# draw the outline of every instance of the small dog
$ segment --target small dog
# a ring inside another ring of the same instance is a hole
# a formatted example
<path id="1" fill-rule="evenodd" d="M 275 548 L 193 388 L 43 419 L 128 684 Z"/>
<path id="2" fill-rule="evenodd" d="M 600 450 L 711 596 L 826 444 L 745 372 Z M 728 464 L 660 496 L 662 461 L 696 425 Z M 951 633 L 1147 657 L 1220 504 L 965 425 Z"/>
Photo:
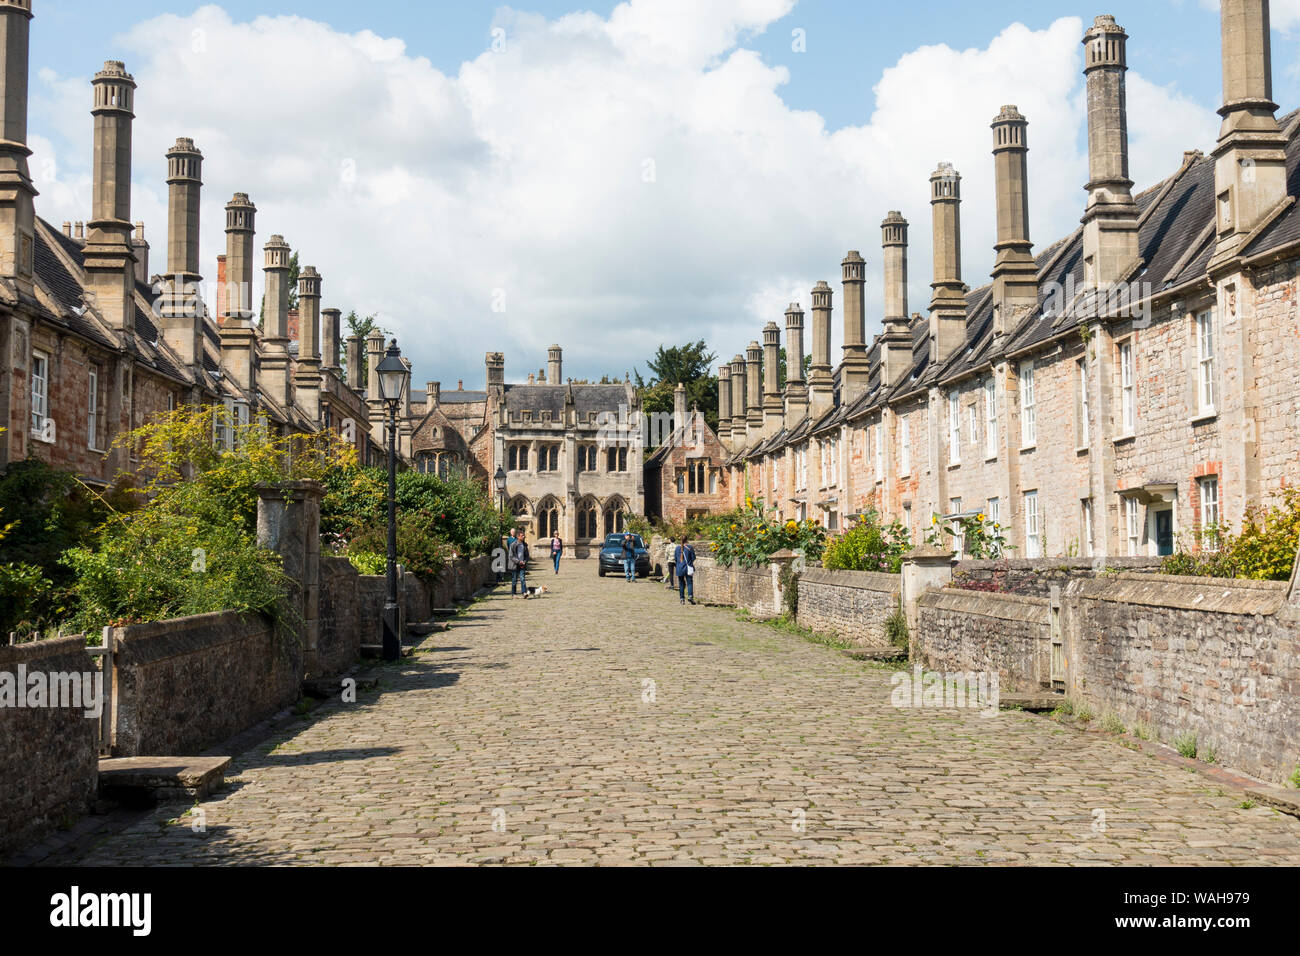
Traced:
<path id="1" fill-rule="evenodd" d="M 525 599 L 534 598 L 538 598 L 546 594 L 549 590 L 544 586 L 533 587 L 529 586 L 524 596 Z"/>

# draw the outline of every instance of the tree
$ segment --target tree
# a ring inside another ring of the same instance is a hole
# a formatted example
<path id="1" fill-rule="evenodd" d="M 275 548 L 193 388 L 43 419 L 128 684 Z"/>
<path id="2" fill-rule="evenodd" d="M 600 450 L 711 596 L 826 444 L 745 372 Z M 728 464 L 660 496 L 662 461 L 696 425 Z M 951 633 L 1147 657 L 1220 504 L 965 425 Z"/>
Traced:
<path id="1" fill-rule="evenodd" d="M 363 343 L 361 351 L 361 375 L 360 379 L 363 383 L 368 381 L 368 353 L 364 343 L 377 326 L 377 318 L 376 314 L 367 315 L 364 319 L 359 317 L 356 311 L 352 309 L 345 318 L 347 329 L 350 336 L 359 336 Z M 346 349 L 342 365 L 346 372 Z M 381 330 L 386 335 L 386 330 Z"/>
<path id="2" fill-rule="evenodd" d="M 718 422 L 718 398 L 717 379 L 711 365 L 717 358 L 702 339 L 685 345 L 669 347 L 660 346 L 647 364 L 648 372 L 653 376 L 648 380 L 644 379 L 638 369 L 635 373 L 635 383 L 641 398 L 644 413 L 673 413 L 675 388 L 680 383 L 686 387 L 688 409 L 697 405 L 710 427 L 716 429 Z"/>
<path id="3" fill-rule="evenodd" d="M 298 252 L 294 251 L 291 256 L 287 281 L 288 289 L 288 309 L 292 311 L 298 309 L 298 285 L 300 273 L 299 258 Z"/>

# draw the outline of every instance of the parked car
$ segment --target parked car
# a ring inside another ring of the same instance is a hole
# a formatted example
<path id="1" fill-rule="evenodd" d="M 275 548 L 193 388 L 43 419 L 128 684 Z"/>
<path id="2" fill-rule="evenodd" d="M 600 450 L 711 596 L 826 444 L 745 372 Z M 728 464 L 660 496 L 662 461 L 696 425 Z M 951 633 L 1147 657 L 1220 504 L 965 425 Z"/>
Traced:
<path id="1" fill-rule="evenodd" d="M 625 573 L 623 562 L 623 545 L 624 534 L 608 534 L 598 555 L 598 576 L 602 577 L 608 573 L 621 575 Z M 649 551 L 640 535 L 632 535 L 636 559 L 636 576 L 645 578 L 650 574 L 652 564 Z"/>

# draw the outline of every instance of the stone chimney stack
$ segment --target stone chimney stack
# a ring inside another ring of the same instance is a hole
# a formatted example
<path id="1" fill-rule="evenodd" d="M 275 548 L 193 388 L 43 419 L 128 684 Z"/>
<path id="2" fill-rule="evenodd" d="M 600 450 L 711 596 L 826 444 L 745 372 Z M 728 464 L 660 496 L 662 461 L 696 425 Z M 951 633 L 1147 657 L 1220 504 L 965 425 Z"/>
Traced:
<path id="1" fill-rule="evenodd" d="M 762 330 L 763 348 L 763 390 L 762 409 L 764 438 L 780 432 L 783 422 L 784 405 L 780 385 L 780 327 L 773 321 L 769 321 Z"/>
<path id="2" fill-rule="evenodd" d="M 830 334 L 833 292 L 828 282 L 818 281 L 811 291 L 812 309 L 812 361 L 809 378 L 810 412 L 814 417 L 821 417 L 833 404 L 833 376 L 832 372 Z"/>
<path id="3" fill-rule="evenodd" d="M 30 0 L 4 0 L 0 5 L 0 75 L 4 86 L 0 90 L 0 274 L 13 280 L 21 294 L 34 297 L 35 190 L 30 174 L 28 160 L 31 152 L 27 145 L 28 121 L 28 90 L 31 6 Z"/>
<path id="4" fill-rule="evenodd" d="M 551 384 L 559 385 L 563 384 L 562 369 L 562 348 L 558 344 L 551 346 L 548 351 L 547 381 Z"/>
<path id="5" fill-rule="evenodd" d="M 436 381 L 431 381 L 426 384 L 426 411 L 431 410 L 440 403 L 440 382 Z"/>
<path id="6" fill-rule="evenodd" d="M 891 211 L 882 222 L 882 255 L 884 266 L 885 311 L 881 339 L 880 359 L 882 364 L 882 381 L 891 386 L 896 384 L 911 366 L 912 346 L 908 315 L 908 264 L 907 255 L 909 222 L 897 211 Z"/>
<path id="7" fill-rule="evenodd" d="M 841 371 L 841 388 L 844 405 L 848 404 L 866 391 L 869 379 L 869 363 L 865 332 L 865 261 L 858 251 L 850 250 L 842 262 L 843 304 L 843 361 Z"/>
<path id="8" fill-rule="evenodd" d="M 385 444 L 384 425 L 385 416 L 379 383 L 378 366 L 385 356 L 386 350 L 383 332 L 376 329 L 371 331 L 366 341 L 366 347 L 368 367 L 366 397 L 369 410 L 371 433 L 381 445 Z"/>
<path id="9" fill-rule="evenodd" d="M 1126 34 L 1111 15 L 1098 16 L 1084 38 L 1088 113 L 1089 169 L 1090 180 L 1086 187 L 1089 194 L 1084 218 L 1084 285 L 1090 288 L 1105 288 L 1127 279 L 1138 258 L 1138 210 L 1131 193 L 1132 183 L 1129 176 L 1126 105 Z"/>
<path id="10" fill-rule="evenodd" d="M 84 241 L 85 237 L 85 224 L 81 220 L 74 223 L 74 238 L 80 241 Z"/>
<path id="11" fill-rule="evenodd" d="M 717 434 L 725 449 L 730 447 L 732 406 L 731 405 L 731 367 L 729 363 L 723 363 L 718 369 L 718 425 Z"/>
<path id="12" fill-rule="evenodd" d="M 115 329 L 133 329 L 135 260 L 132 244 L 133 224 L 131 220 L 131 176 L 133 101 L 136 84 L 121 61 L 108 61 L 93 80 L 94 143 L 92 177 L 93 216 L 84 252 L 86 283 L 105 322 Z"/>
<path id="13" fill-rule="evenodd" d="M 256 207 L 245 193 L 236 193 L 225 207 L 227 240 L 225 296 L 220 306 L 223 317 L 220 330 L 222 366 L 237 386 L 252 397 L 256 395 L 256 331 L 253 326 L 252 287 Z"/>
<path id="14" fill-rule="evenodd" d="M 786 311 L 787 347 L 787 380 L 785 390 L 785 411 L 787 424 L 794 425 L 806 416 L 808 408 L 808 389 L 804 374 L 804 312 L 798 303 L 791 303 Z"/>
<path id="15" fill-rule="evenodd" d="M 751 341 L 746 351 L 746 433 L 748 439 L 756 441 L 761 437 L 763 422 L 762 386 L 760 375 L 762 367 L 763 351 L 758 341 Z"/>
<path id="16" fill-rule="evenodd" d="M 486 354 L 486 385 L 488 389 L 505 385 L 505 360 L 504 353 L 498 352 L 491 352 Z"/>
<path id="17" fill-rule="evenodd" d="M 203 155 L 189 138 L 179 138 L 166 156 L 168 167 L 168 218 L 167 263 L 160 305 L 162 336 L 187 366 L 201 365 L 203 351 L 203 308 L 199 290 L 199 256 L 200 200 Z"/>
<path id="18" fill-rule="evenodd" d="M 995 266 L 992 275 L 994 282 L 994 327 L 996 336 L 1011 330 L 1022 311 L 1036 306 L 1038 297 L 1037 270 L 1029 237 L 1029 215 L 1027 177 L 1027 122 L 1014 105 L 1006 105 L 992 122 L 996 201 L 997 234 Z"/>
<path id="19" fill-rule="evenodd" d="M 281 235 L 273 235 L 264 248 L 263 342 L 265 349 L 261 364 L 262 383 L 275 402 L 287 410 L 293 403 L 293 378 L 288 346 L 290 339 L 288 323 L 288 309 L 289 295 L 288 278 L 290 270 L 291 248 Z"/>
<path id="20" fill-rule="evenodd" d="M 930 179 L 933 222 L 933 292 L 930 308 L 930 362 L 937 364 L 947 360 L 965 341 L 965 287 L 961 277 L 960 196 L 960 174 L 948 163 L 941 163 Z"/>
<path id="21" fill-rule="evenodd" d="M 673 429 L 680 429 L 684 428 L 687 422 L 687 392 L 684 384 L 679 381 L 674 390 L 674 401 L 673 424 Z"/>
<path id="22" fill-rule="evenodd" d="M 364 377 L 364 339 L 357 335 L 347 337 L 346 344 L 346 384 L 355 391 L 360 392 L 364 390 L 366 385 Z"/>
<path id="23" fill-rule="evenodd" d="M 298 363 L 295 375 L 295 403 L 311 423 L 320 423 L 320 390 L 321 384 L 319 339 L 320 305 L 322 280 L 314 266 L 307 265 L 300 270 L 299 281 L 299 310 L 300 314 Z"/>
<path id="24" fill-rule="evenodd" d="M 337 375 L 340 370 L 341 310 L 336 308 L 322 310 L 322 329 L 321 333 L 322 351 L 322 365 L 324 369 L 331 370 Z"/>
<path id="25" fill-rule="evenodd" d="M 747 435 L 747 381 L 746 362 L 744 356 L 738 353 L 733 358 L 730 364 L 731 402 L 731 438 L 733 450 L 744 446 Z"/>
<path id="26" fill-rule="evenodd" d="M 136 221 L 135 230 L 132 242 L 133 250 L 136 257 L 135 278 L 138 284 L 150 285 L 150 245 L 145 236 L 145 226 L 144 222 Z"/>
<path id="27" fill-rule="evenodd" d="M 1270 13 L 1268 0 L 1222 0 L 1220 5 L 1224 104 L 1219 111 L 1223 118 L 1218 142 L 1214 151 L 1217 222 L 1217 244 L 1210 265 L 1211 271 L 1238 252 L 1244 240 L 1287 195 L 1285 138 L 1276 121 L 1272 90 Z"/>

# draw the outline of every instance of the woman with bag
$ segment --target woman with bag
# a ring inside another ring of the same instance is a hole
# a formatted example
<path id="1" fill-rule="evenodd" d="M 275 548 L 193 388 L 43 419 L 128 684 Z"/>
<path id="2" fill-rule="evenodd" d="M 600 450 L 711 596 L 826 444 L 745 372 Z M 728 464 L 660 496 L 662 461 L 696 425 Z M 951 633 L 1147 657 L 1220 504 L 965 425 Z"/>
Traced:
<path id="1" fill-rule="evenodd" d="M 563 547 L 562 539 L 557 532 L 551 539 L 551 554 L 553 561 L 555 575 L 558 574 Z"/>
<path id="2" fill-rule="evenodd" d="M 694 606 L 693 583 L 696 555 L 693 548 L 688 544 L 688 539 L 683 535 L 675 551 L 673 563 L 678 582 L 680 604 L 685 605 L 688 591 L 690 602 Z"/>

